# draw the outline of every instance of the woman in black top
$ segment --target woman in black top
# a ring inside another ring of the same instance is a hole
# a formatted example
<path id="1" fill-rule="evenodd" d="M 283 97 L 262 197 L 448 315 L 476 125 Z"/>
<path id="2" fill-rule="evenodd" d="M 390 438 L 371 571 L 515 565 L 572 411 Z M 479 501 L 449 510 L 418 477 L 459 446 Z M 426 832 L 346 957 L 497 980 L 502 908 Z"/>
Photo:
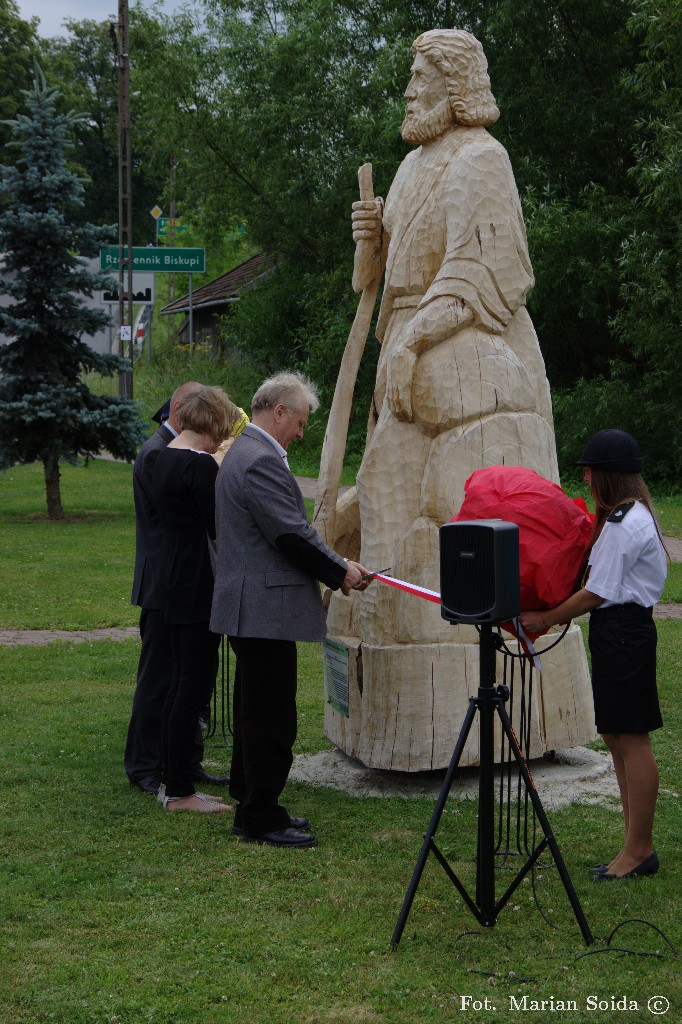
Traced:
<path id="1" fill-rule="evenodd" d="M 161 616 L 171 627 L 172 676 L 161 719 L 162 740 L 163 783 L 159 796 L 166 810 L 192 810 L 211 813 L 230 809 L 221 800 L 196 793 L 191 776 L 196 724 L 199 712 L 209 701 L 216 675 L 220 637 L 208 630 L 214 582 L 209 545 L 215 543 L 215 480 L 219 467 L 212 456 L 237 419 L 238 411 L 221 388 L 203 386 L 184 397 L 178 409 L 177 418 L 181 433 L 157 455 L 152 478 L 155 504 L 162 523 Z"/>

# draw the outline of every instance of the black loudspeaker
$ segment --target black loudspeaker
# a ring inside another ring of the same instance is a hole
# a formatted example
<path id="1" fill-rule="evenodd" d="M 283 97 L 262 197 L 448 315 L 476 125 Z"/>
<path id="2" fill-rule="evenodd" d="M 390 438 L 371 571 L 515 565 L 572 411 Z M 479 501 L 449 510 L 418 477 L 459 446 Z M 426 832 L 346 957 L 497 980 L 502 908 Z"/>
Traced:
<path id="1" fill-rule="evenodd" d="M 499 520 L 473 520 L 445 524 L 440 529 L 440 573 L 442 617 L 453 623 L 490 623 L 506 621 L 517 616 L 520 610 L 519 533 L 517 524 Z"/>

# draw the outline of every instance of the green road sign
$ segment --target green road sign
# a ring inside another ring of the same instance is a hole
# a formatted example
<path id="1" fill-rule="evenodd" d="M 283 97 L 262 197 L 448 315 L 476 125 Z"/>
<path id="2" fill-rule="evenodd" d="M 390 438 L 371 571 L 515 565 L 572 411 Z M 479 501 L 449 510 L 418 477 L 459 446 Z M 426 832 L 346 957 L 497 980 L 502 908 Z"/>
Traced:
<path id="1" fill-rule="evenodd" d="M 168 217 L 159 217 L 157 221 L 157 234 L 161 237 L 166 237 L 170 234 L 171 227 L 177 235 L 187 231 L 187 227 L 182 219 L 172 219 Z"/>
<path id="2" fill-rule="evenodd" d="M 205 248 L 133 247 L 132 252 L 133 272 L 141 271 L 163 273 L 205 273 Z M 100 250 L 100 266 L 103 271 L 119 271 L 119 246 L 109 246 Z"/>

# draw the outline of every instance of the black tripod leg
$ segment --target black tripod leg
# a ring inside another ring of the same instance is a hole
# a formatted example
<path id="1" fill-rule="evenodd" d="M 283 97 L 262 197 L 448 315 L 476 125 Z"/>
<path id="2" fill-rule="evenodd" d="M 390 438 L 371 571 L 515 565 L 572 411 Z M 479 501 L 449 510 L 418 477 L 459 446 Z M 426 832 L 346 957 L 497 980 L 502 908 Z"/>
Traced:
<path id="1" fill-rule="evenodd" d="M 498 712 L 502 726 L 518 765 L 528 793 L 567 894 L 570 903 L 586 944 L 592 944 L 594 939 L 577 896 L 560 850 L 543 807 L 525 759 L 521 752 L 507 712 L 503 706 L 498 706 Z M 511 887 L 500 902 L 500 908 L 515 888 Z"/>
<path id="2" fill-rule="evenodd" d="M 494 761 L 494 713 L 499 701 L 494 687 L 496 668 L 496 640 L 490 624 L 483 624 L 480 630 L 479 656 L 480 662 L 480 683 L 477 702 L 479 713 L 479 815 L 478 822 L 476 903 L 479 908 L 481 924 L 492 927 L 496 921 L 495 888 Z"/>
<path id="3" fill-rule="evenodd" d="M 428 856 L 431 851 L 433 839 L 445 806 L 456 770 L 458 766 L 476 711 L 476 702 L 470 698 L 468 709 L 462 725 L 448 769 L 441 788 L 433 814 L 428 827 L 394 931 L 391 941 L 391 949 L 396 949 L 402 935 Z"/>
<path id="4" fill-rule="evenodd" d="M 479 772 L 479 812 L 478 825 L 476 902 L 480 910 L 480 920 L 486 926 L 493 926 L 496 921 L 495 894 L 495 873 L 494 850 L 495 845 L 494 812 L 494 708 L 487 690 L 480 688 L 478 700 L 480 731 Z"/>

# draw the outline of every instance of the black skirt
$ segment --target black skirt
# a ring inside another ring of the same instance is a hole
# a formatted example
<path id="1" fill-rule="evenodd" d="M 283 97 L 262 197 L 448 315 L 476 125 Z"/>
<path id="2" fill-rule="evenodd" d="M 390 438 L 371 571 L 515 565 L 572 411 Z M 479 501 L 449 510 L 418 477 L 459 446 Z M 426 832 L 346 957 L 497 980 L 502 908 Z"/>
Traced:
<path id="1" fill-rule="evenodd" d="M 589 643 L 592 665 L 592 683 L 596 725 L 599 733 L 648 733 L 662 726 L 656 681 L 656 656 L 657 634 L 651 610 L 630 602 L 591 612 L 589 626 Z"/>

